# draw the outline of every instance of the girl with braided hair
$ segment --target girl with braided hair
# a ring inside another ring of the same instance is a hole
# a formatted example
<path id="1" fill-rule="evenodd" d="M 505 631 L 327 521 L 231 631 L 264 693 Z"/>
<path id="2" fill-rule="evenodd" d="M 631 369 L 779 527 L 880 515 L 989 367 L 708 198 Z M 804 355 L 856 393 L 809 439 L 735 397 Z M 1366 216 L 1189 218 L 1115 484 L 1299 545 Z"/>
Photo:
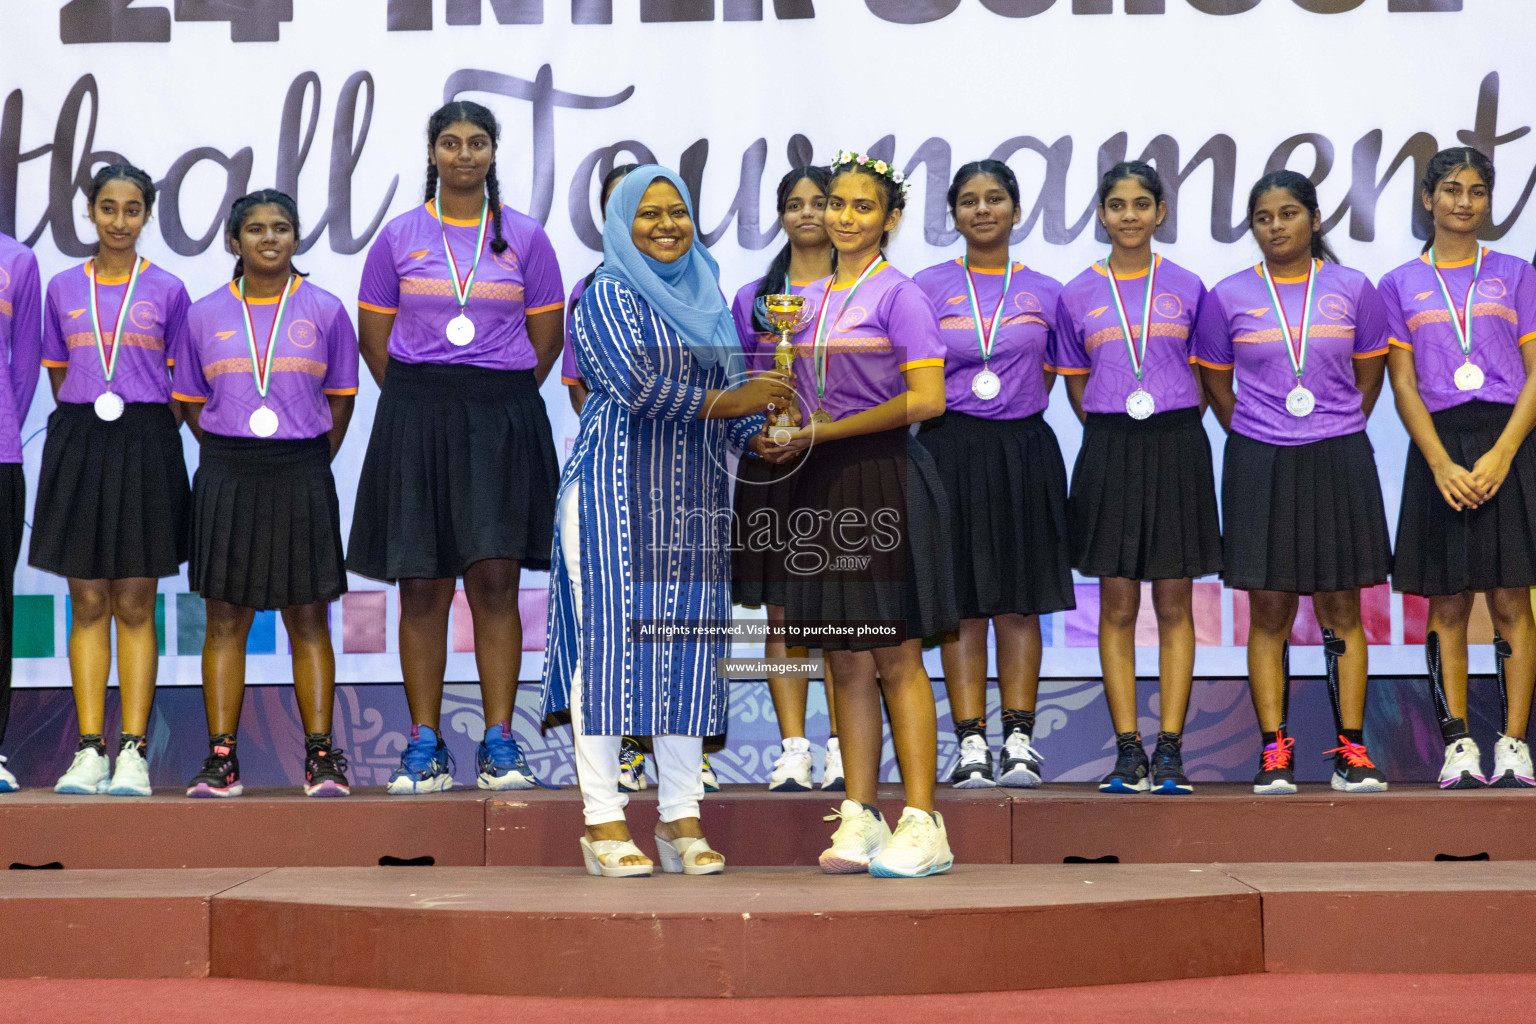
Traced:
<path id="1" fill-rule="evenodd" d="M 389 784 L 390 793 L 431 793 L 450 789 L 453 780 L 439 726 L 447 647 L 447 626 L 457 578 L 462 577 L 471 612 L 486 728 L 478 753 L 478 785 L 487 789 L 526 789 L 536 784 L 510 728 L 523 647 L 518 599 L 521 568 L 550 568 L 558 468 L 548 415 L 538 389 L 562 349 L 563 286 L 553 247 L 536 219 L 502 206 L 496 170 L 498 125 L 488 108 L 458 100 L 438 109 L 428 121 L 425 203 L 386 224 L 369 251 L 358 298 L 361 354 L 381 392 L 358 488 L 347 568 L 369 578 L 400 584 L 402 672 L 413 724 L 409 743 Z"/>

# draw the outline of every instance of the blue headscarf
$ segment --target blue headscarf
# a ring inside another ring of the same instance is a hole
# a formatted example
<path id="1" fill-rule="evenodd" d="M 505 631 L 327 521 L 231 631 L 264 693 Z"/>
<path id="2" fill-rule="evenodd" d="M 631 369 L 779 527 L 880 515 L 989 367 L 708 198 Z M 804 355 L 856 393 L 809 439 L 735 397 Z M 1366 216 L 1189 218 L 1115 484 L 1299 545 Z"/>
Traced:
<path id="1" fill-rule="evenodd" d="M 696 232 L 688 252 L 670 264 L 659 262 L 638 251 L 632 237 L 632 224 L 644 193 L 655 180 L 664 179 L 675 187 L 694 217 L 693 205 L 688 188 L 675 172 L 650 163 L 630 172 L 613 190 L 607 204 L 604 231 L 604 260 L 597 277 L 618 280 L 633 289 L 649 304 L 655 313 L 681 335 L 698 363 L 707 369 L 722 364 L 734 386 L 747 375 L 740 343 L 728 305 L 720 289 L 718 264 Z"/>

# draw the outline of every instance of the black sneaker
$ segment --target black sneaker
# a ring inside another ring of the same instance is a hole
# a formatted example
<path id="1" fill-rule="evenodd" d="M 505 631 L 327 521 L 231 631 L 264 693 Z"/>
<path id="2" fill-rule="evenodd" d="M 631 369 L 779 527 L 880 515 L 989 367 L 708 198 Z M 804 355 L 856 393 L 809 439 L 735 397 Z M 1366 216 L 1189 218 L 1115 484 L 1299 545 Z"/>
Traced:
<path id="1" fill-rule="evenodd" d="M 1110 793 L 1133 793 L 1146 792 L 1149 788 L 1149 761 L 1139 732 L 1116 735 L 1118 753 L 1115 769 L 1100 782 L 1100 791 Z"/>
<path id="2" fill-rule="evenodd" d="M 350 784 L 346 774 L 348 763 L 343 751 L 334 748 L 328 741 L 324 744 L 312 742 L 306 744 L 305 771 L 306 782 L 304 788 L 305 795 L 311 797 L 344 797 L 350 795 Z"/>
<path id="3" fill-rule="evenodd" d="M 210 738 L 210 755 L 206 758 L 201 770 L 189 783 L 187 796 L 194 798 L 219 798 L 240 796 L 244 791 L 239 776 L 239 764 L 234 748 L 234 736 L 219 735 Z"/>
<path id="4" fill-rule="evenodd" d="M 1033 747 L 1030 736 L 1021 730 L 1012 731 L 1005 739 L 1001 755 L 1001 771 L 1000 784 L 1007 787 L 1020 788 L 1035 788 L 1041 784 L 1043 755 Z"/>
<path id="5" fill-rule="evenodd" d="M 1297 793 L 1294 769 L 1294 739 L 1277 730 L 1277 741 L 1267 745 L 1261 753 L 1261 768 L 1254 778 L 1253 789 L 1257 795 L 1288 795 Z"/>
<path id="6" fill-rule="evenodd" d="M 1330 783 L 1334 790 L 1344 792 L 1385 792 L 1388 788 L 1386 776 L 1371 760 L 1364 744 L 1351 742 L 1341 735 L 1339 747 L 1325 752 L 1334 756 L 1334 773 Z"/>
<path id="7" fill-rule="evenodd" d="M 950 779 L 951 785 L 957 789 L 980 788 L 990 788 L 996 785 L 990 750 L 984 736 L 969 733 L 960 741 L 958 760 Z"/>
<path id="8" fill-rule="evenodd" d="M 1194 789 L 1184 772 L 1182 763 L 1181 736 L 1162 731 L 1159 735 L 1151 763 L 1152 792 L 1168 794 L 1190 794 Z"/>

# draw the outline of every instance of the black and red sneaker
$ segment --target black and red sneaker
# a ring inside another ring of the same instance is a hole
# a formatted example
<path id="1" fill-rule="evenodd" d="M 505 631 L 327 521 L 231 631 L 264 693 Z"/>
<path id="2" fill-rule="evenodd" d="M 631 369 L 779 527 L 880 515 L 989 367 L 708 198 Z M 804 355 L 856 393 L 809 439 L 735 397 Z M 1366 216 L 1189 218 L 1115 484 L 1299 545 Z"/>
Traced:
<path id="1" fill-rule="evenodd" d="M 238 760 L 235 752 L 234 735 L 222 734 L 210 737 L 210 755 L 206 758 L 202 768 L 189 784 L 186 796 L 194 798 L 219 798 L 240 796 L 243 792 L 243 786 L 240 781 Z"/>
<path id="2" fill-rule="evenodd" d="M 1372 762 L 1364 744 L 1339 735 L 1340 747 L 1323 752 L 1334 756 L 1334 772 L 1330 783 L 1334 790 L 1344 792 L 1384 792 L 1389 788 L 1385 774 Z"/>
<path id="3" fill-rule="evenodd" d="M 304 795 L 311 797 L 344 797 L 350 795 L 350 784 L 346 774 L 348 764 L 343 751 L 334 748 L 329 736 L 306 739 L 305 778 Z"/>
<path id="4" fill-rule="evenodd" d="M 1261 754 L 1261 767 L 1254 779 L 1253 789 L 1256 794 L 1267 795 L 1288 795 L 1296 793 L 1293 750 L 1295 741 L 1281 730 L 1276 733 L 1276 741 L 1266 745 Z"/>

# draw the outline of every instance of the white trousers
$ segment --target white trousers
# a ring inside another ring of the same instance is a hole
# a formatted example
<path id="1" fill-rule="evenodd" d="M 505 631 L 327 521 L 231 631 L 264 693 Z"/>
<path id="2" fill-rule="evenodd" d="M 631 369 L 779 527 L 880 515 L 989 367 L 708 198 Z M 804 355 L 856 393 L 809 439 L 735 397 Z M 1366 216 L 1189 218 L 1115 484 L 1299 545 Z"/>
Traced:
<path id="1" fill-rule="evenodd" d="M 619 789 L 621 736 L 585 734 L 582 715 L 583 667 L 579 655 L 573 668 L 569 686 L 577 774 L 583 801 L 585 822 L 589 826 L 625 820 L 628 794 Z M 666 822 L 698 816 L 704 789 L 701 773 L 703 736 L 653 736 L 652 740 L 658 777 L 659 817 Z M 557 510 L 561 539 L 561 558 L 572 585 L 573 607 L 579 637 L 583 615 L 580 564 L 580 485 L 571 485 L 564 491 Z"/>

